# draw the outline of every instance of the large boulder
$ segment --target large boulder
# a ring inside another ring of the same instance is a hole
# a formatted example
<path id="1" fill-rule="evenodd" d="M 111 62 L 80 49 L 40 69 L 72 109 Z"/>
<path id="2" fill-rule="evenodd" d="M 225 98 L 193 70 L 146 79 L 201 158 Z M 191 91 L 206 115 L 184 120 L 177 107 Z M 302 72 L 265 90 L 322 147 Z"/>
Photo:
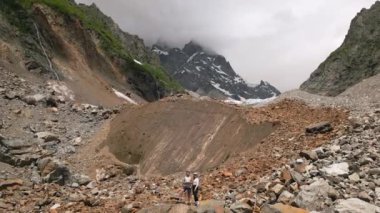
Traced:
<path id="1" fill-rule="evenodd" d="M 326 208 L 326 203 L 331 201 L 328 196 L 330 191 L 334 189 L 329 185 L 327 181 L 323 179 L 320 179 L 316 181 L 309 185 L 301 186 L 301 190 L 294 200 L 294 204 L 299 207 L 302 208 L 310 210 L 314 210 L 318 211 Z"/>
<path id="2" fill-rule="evenodd" d="M 380 207 L 378 207 L 369 203 L 364 201 L 357 198 L 349 198 L 351 199 L 343 200 L 338 200 L 337 203 L 334 208 L 334 212 L 339 213 L 376 213 L 380 212 Z"/>

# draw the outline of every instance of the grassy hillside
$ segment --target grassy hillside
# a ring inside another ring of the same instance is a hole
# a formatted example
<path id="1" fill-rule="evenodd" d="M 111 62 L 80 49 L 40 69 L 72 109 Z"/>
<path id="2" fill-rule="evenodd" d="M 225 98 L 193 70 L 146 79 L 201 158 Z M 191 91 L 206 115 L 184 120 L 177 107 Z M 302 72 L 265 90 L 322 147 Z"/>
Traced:
<path id="1" fill-rule="evenodd" d="M 101 48 L 106 52 L 109 57 L 121 59 L 125 61 L 127 66 L 124 67 L 126 74 L 137 71 L 142 72 L 156 79 L 157 83 L 167 90 L 176 92 L 182 90 L 180 85 L 168 75 L 162 67 L 156 65 L 144 64 L 142 65 L 136 64 L 133 59 L 136 58 L 128 52 L 123 46 L 121 39 L 116 35 L 112 31 L 107 23 L 95 17 L 95 14 L 90 13 L 81 8 L 72 0 L 1 0 L 0 6 L 2 7 L 1 12 L 7 16 L 9 21 L 13 25 L 19 28 L 22 33 L 27 33 L 33 29 L 29 19 L 28 18 L 28 14 L 34 3 L 43 4 L 66 16 L 66 17 L 78 19 L 86 29 L 90 30 L 96 33 L 100 42 Z"/>

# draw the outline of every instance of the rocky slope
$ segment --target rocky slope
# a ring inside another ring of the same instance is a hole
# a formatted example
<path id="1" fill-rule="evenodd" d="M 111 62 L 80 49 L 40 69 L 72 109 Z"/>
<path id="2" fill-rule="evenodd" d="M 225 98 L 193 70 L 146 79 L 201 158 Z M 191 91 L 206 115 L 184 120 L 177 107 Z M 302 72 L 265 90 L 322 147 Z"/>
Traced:
<path id="1" fill-rule="evenodd" d="M 278 126 L 274 123 L 268 122 L 252 125 L 241 114 L 239 109 L 213 101 L 201 101 L 183 97 L 182 99 L 167 101 L 160 101 L 147 105 L 124 111 L 112 121 L 111 129 L 106 144 L 111 152 L 122 162 L 139 165 L 141 174 L 148 175 L 168 175 L 187 170 L 198 171 L 205 171 L 215 167 L 228 160 L 231 155 L 253 148 L 264 138 L 271 134 Z M 135 131 L 124 131 L 131 128 Z M 131 120 L 136 122 L 127 122 Z M 173 159 L 173 161 L 166 160 Z"/>
<path id="2" fill-rule="evenodd" d="M 219 99 L 222 99 L 228 97 L 236 100 L 251 99 L 263 99 L 273 97 L 279 95 L 279 91 L 268 83 L 263 81 L 258 85 L 251 87 L 235 72 L 227 60 L 222 56 L 205 49 L 195 42 L 187 43 L 182 50 L 178 48 L 169 48 L 164 45 L 154 45 L 152 50 L 157 53 L 160 57 L 161 62 L 171 75 L 174 78 L 186 89 L 197 93 L 201 95 L 208 96 Z"/>
<path id="3" fill-rule="evenodd" d="M 112 95 L 112 87 L 125 92 L 134 93 L 137 97 L 142 96 L 145 100 L 152 101 L 179 91 L 181 87 L 170 78 L 160 65 L 157 57 L 150 50 L 146 48 L 142 40 L 120 30 L 118 26 L 108 17 L 101 13 L 95 5 L 87 6 L 83 5 L 79 6 L 73 1 L 69 0 L 59 1 L 51 1 L 41 0 L 37 1 L 23 0 L 12 1 L 6 0 L 0 2 L 1 31 L 0 40 L 4 50 L 3 59 L 12 56 L 15 61 L 21 61 L 21 65 L 9 60 L 1 60 L 13 65 L 25 69 L 35 74 L 49 79 L 62 80 L 68 83 L 73 90 L 86 101 L 94 103 L 102 102 L 101 98 L 90 94 L 102 94 L 107 97 Z"/>
<path id="4" fill-rule="evenodd" d="M 380 67 L 379 63 L 380 59 L 380 31 L 379 27 L 380 17 L 380 2 L 377 1 L 370 9 L 364 9 L 353 19 L 348 33 L 342 45 L 335 51 L 313 72 L 308 80 L 301 85 L 301 89 L 308 92 L 313 93 L 332 96 L 336 96 L 350 87 L 364 79 L 380 73 Z"/>

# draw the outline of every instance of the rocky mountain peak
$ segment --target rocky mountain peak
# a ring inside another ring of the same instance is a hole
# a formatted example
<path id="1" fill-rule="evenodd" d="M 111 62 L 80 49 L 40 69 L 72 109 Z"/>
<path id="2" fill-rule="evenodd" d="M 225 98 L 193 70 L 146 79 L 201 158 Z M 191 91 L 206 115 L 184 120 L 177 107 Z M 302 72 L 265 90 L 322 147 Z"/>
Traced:
<path id="1" fill-rule="evenodd" d="M 198 52 L 202 52 L 203 51 L 203 47 L 201 46 L 197 43 L 193 41 L 192 41 L 188 43 L 184 46 L 183 51 L 185 53 L 189 55 L 192 55 Z"/>
<path id="2" fill-rule="evenodd" d="M 238 100 L 251 99 L 263 99 L 275 96 L 281 93 L 275 88 L 267 83 L 263 83 L 252 87 L 247 84 L 234 70 L 225 57 L 210 50 L 208 50 L 199 44 L 193 41 L 191 41 L 184 46 L 183 49 L 175 48 L 171 48 L 157 44 L 152 47 L 152 51 L 159 55 L 162 64 L 173 78 L 177 80 L 182 86 L 188 90 L 195 92 L 201 95 L 209 96 L 213 98 L 221 99 L 230 98 Z"/>

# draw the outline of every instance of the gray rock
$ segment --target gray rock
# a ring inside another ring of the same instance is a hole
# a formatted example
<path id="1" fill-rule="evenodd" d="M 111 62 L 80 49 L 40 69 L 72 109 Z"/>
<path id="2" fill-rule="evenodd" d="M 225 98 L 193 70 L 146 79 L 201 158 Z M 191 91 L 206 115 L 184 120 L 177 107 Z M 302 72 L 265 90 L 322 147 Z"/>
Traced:
<path id="1" fill-rule="evenodd" d="M 349 172 L 349 164 L 345 162 L 341 162 L 343 163 L 338 163 L 330 165 L 321 169 L 321 171 L 325 172 L 326 174 L 330 176 L 334 176 L 347 175 Z"/>
<path id="2" fill-rule="evenodd" d="M 316 151 L 312 150 L 310 151 L 304 151 L 300 152 L 299 156 L 300 155 L 302 157 L 306 158 L 308 160 L 316 160 L 318 159 L 318 155 L 317 155 Z"/>
<path id="3" fill-rule="evenodd" d="M 372 169 L 371 169 L 367 172 L 371 175 L 380 175 L 380 168 L 374 168 Z"/>
<path id="4" fill-rule="evenodd" d="M 378 207 L 362 200 L 355 198 L 350 198 L 346 200 L 338 200 L 337 203 L 334 208 L 334 212 L 339 213 L 376 213 L 380 212 L 380 207 Z"/>
<path id="5" fill-rule="evenodd" d="M 326 121 L 325 122 L 321 122 L 316 124 L 309 125 L 305 130 L 306 133 L 316 134 L 321 133 L 326 133 L 332 131 L 333 129 L 330 123 Z"/>
<path id="6" fill-rule="evenodd" d="M 49 132 L 39 132 L 35 134 L 35 137 L 39 138 L 37 139 L 41 139 L 45 142 L 56 141 L 60 141 L 59 138 L 59 136 L 53 133 Z"/>
<path id="7" fill-rule="evenodd" d="M 90 183 L 91 181 L 90 177 L 87 176 L 82 174 L 76 174 L 72 176 L 72 180 L 75 182 L 76 182 L 80 185 L 86 185 Z"/>
<path id="8" fill-rule="evenodd" d="M 269 184 L 268 182 L 261 182 L 255 187 L 258 193 L 260 193 L 264 192 L 268 190 Z"/>
<path id="9" fill-rule="evenodd" d="M 279 196 L 277 200 L 277 202 L 280 202 L 286 204 L 290 203 L 291 201 L 294 197 L 295 196 L 291 193 L 285 190 L 285 191 L 282 192 Z"/>
<path id="10" fill-rule="evenodd" d="M 9 99 L 7 100 L 12 100 L 18 97 L 18 96 L 15 92 L 11 91 L 7 91 L 4 96 L 4 98 Z"/>
<path id="11" fill-rule="evenodd" d="M 278 195 L 283 191 L 284 187 L 282 184 L 277 184 L 271 188 L 271 191 L 275 193 L 277 195 Z"/>
<path id="12" fill-rule="evenodd" d="M 4 146 L 10 149 L 19 149 L 29 147 L 33 145 L 33 143 L 29 141 L 25 140 L 17 139 L 10 140 L 12 139 L 3 139 L 5 140 L 0 140 L 0 143 Z"/>
<path id="13" fill-rule="evenodd" d="M 363 191 L 358 194 L 358 198 L 364 201 L 369 202 L 373 199 L 368 195 L 368 193 L 364 191 Z"/>
<path id="14" fill-rule="evenodd" d="M 356 182 L 360 181 L 360 178 L 358 174 L 356 173 L 352 173 L 354 174 L 349 175 L 349 180 L 352 180 L 350 181 Z"/>
<path id="15" fill-rule="evenodd" d="M 233 203 L 235 204 L 231 205 L 230 210 L 234 213 L 252 213 L 252 211 L 253 211 L 251 206 L 250 206 L 246 203 L 241 203 L 237 202 L 239 203 Z"/>
<path id="16" fill-rule="evenodd" d="M 380 187 L 376 187 L 375 189 L 375 193 L 377 200 L 380 200 Z"/>
<path id="17" fill-rule="evenodd" d="M 60 185 L 64 185 L 69 184 L 71 183 L 72 179 L 71 173 L 68 167 L 62 162 L 56 159 L 48 158 L 44 158 L 46 159 L 42 159 L 37 162 L 40 173 L 44 181 L 45 182 L 52 183 L 56 183 Z"/>
<path id="18" fill-rule="evenodd" d="M 301 174 L 293 170 L 290 170 L 290 173 L 294 181 L 300 184 L 301 183 L 304 181 L 304 176 Z"/>
<path id="19" fill-rule="evenodd" d="M 325 208 L 325 202 L 329 200 L 329 198 L 328 194 L 332 187 L 329 185 L 327 181 L 323 179 L 320 179 L 309 185 L 307 185 L 301 186 L 301 190 L 297 196 L 295 197 L 294 202 L 298 207 L 305 208 L 311 210 L 321 210 Z"/>
<path id="20" fill-rule="evenodd" d="M 47 98 L 44 95 L 40 94 L 34 94 L 36 95 L 32 95 L 26 96 L 23 98 L 22 99 L 24 102 L 30 105 L 37 105 L 38 102 L 41 102 L 45 100 Z"/>

